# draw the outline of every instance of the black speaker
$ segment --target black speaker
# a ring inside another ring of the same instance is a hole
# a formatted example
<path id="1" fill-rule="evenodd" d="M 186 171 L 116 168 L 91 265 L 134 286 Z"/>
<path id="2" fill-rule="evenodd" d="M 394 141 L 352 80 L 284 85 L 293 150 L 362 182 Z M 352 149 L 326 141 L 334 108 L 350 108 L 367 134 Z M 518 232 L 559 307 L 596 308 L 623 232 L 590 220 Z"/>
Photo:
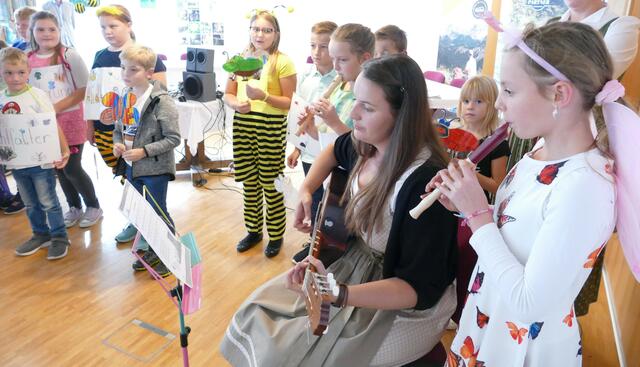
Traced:
<path id="1" fill-rule="evenodd" d="M 193 100 L 203 102 L 211 101 L 216 99 L 216 90 L 215 73 L 202 73 L 186 71 L 183 74 L 183 94 L 187 100 Z"/>
<path id="2" fill-rule="evenodd" d="M 186 70 L 192 72 L 209 73 L 213 73 L 214 65 L 214 50 L 210 49 L 194 48 L 187 48 L 186 66 Z"/>

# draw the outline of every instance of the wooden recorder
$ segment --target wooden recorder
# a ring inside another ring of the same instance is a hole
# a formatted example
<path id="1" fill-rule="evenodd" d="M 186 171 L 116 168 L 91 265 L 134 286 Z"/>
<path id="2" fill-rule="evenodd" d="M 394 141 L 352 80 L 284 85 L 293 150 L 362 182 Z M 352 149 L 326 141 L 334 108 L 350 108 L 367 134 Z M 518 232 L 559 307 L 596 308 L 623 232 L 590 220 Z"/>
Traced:
<path id="1" fill-rule="evenodd" d="M 342 83 L 342 77 L 338 74 L 333 80 L 323 94 L 321 98 L 328 99 L 338 86 Z M 306 117 L 300 124 L 297 131 L 296 131 L 295 135 L 298 136 L 302 135 L 306 130 L 309 124 L 313 123 L 314 118 L 315 114 L 309 112 Z"/>

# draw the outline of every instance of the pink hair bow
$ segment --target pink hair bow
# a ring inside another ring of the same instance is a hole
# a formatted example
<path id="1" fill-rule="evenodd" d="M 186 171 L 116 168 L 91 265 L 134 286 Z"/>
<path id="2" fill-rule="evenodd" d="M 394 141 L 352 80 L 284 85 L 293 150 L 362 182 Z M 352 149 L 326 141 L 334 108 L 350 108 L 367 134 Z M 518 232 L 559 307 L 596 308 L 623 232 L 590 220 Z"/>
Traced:
<path id="1" fill-rule="evenodd" d="M 596 105 L 602 105 L 606 103 L 614 102 L 625 95 L 625 89 L 623 85 L 617 80 L 609 80 L 604 86 L 600 92 L 596 95 L 595 99 Z"/>
<path id="2" fill-rule="evenodd" d="M 624 88 L 616 79 L 607 82 L 600 93 L 596 97 L 596 103 L 601 104 L 603 109 L 603 114 L 607 127 L 610 149 L 615 159 L 616 213 L 617 217 L 616 224 L 619 240 L 625 256 L 633 274 L 637 281 L 640 281 L 640 189 L 640 165 L 638 143 L 640 139 L 640 116 L 625 106 L 614 102 L 624 96 Z"/>
<path id="3" fill-rule="evenodd" d="M 556 68 L 545 60 L 529 47 L 522 39 L 522 33 L 518 30 L 513 28 L 505 29 L 491 12 L 485 12 L 483 18 L 488 25 L 499 33 L 502 32 L 504 36 L 504 42 L 507 49 L 517 47 L 539 65 L 556 78 L 563 81 L 570 81 L 567 77 Z"/>

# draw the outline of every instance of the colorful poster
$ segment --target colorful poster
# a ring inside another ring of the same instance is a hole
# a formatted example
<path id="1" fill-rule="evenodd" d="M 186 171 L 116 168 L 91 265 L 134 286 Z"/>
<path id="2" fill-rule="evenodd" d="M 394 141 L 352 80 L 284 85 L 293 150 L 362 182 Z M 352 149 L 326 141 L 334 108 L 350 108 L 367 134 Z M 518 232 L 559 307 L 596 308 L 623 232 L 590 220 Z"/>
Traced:
<path id="1" fill-rule="evenodd" d="M 438 70 L 444 74 L 447 81 L 454 79 L 466 79 L 474 76 L 481 72 L 484 60 L 484 53 L 486 44 L 487 30 L 485 23 L 480 19 L 482 14 L 491 7 L 491 0 L 453 0 L 444 2 L 443 9 L 443 18 L 453 20 L 445 26 L 445 30 L 440 36 L 438 51 L 437 66 Z"/>
<path id="2" fill-rule="evenodd" d="M 15 166 L 29 166 L 47 164 L 59 159 L 61 156 L 58 132 L 55 113 L 28 114 L 4 114 L 0 120 L 0 163 Z"/>
<path id="3" fill-rule="evenodd" d="M 107 97 L 110 93 L 114 96 L 121 92 L 126 88 L 121 76 L 121 69 L 118 67 L 111 67 L 109 68 L 99 68 L 91 70 L 85 93 L 84 106 L 84 118 L 90 120 L 101 120 L 105 123 L 112 123 L 116 120 L 113 117 L 109 118 L 106 116 L 112 116 L 114 98 L 110 99 Z"/>

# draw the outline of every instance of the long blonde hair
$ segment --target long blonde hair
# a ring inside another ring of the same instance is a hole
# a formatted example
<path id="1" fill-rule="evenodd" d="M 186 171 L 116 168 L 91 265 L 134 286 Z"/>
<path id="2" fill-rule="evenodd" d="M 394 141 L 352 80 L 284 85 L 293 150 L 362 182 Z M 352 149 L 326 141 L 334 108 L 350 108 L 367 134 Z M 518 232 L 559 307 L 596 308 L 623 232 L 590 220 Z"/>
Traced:
<path id="1" fill-rule="evenodd" d="M 481 75 L 479 76 L 475 76 L 466 81 L 463 86 L 461 92 L 457 110 L 458 115 L 465 126 L 466 126 L 463 117 L 459 115 L 462 113 L 462 105 L 464 100 L 480 100 L 487 104 L 486 114 L 481 123 L 480 132 L 483 138 L 489 135 L 498 127 L 499 121 L 498 111 L 495 107 L 498 94 L 498 88 L 493 78 Z"/>
<path id="2" fill-rule="evenodd" d="M 346 225 L 354 233 L 371 234 L 380 223 L 385 206 L 397 181 L 425 147 L 430 151 L 429 161 L 437 167 L 444 168 L 449 161 L 431 120 L 431 111 L 429 107 L 426 85 L 421 69 L 414 60 L 402 54 L 369 60 L 363 66 L 361 76 L 378 85 L 383 91 L 395 118 L 388 146 L 382 159 L 381 170 L 371 182 L 357 192 L 350 200 L 346 208 Z M 358 140 L 351 135 L 359 157 L 349 179 L 348 188 L 352 187 L 356 176 L 366 161 L 375 155 L 376 150 L 374 146 Z M 349 196 L 351 190 L 346 190 L 345 197 Z"/>
<path id="3" fill-rule="evenodd" d="M 277 60 L 279 52 L 279 44 L 281 36 L 279 23 L 276 17 L 270 11 L 264 10 L 260 10 L 255 13 L 250 19 L 250 26 L 259 18 L 263 19 L 269 22 L 273 25 L 274 29 L 274 39 L 272 44 L 267 51 L 269 54 L 269 60 L 274 58 L 271 64 L 270 70 L 268 72 L 269 74 L 273 74 L 277 65 Z M 251 40 L 244 52 L 245 56 L 252 55 L 257 51 Z"/>
<path id="4" fill-rule="evenodd" d="M 613 69 L 612 61 L 602 37 L 598 32 L 589 25 L 573 22 L 556 22 L 538 28 L 528 25 L 523 34 L 523 41 L 535 52 L 565 75 L 575 87 L 582 99 L 582 106 L 585 111 L 593 110 L 598 133 L 596 138 L 595 145 L 605 156 L 612 156 L 609 150 L 608 139 L 601 108 L 595 105 L 595 98 L 606 82 L 612 79 Z M 536 84 L 541 94 L 545 94 L 546 89 L 558 80 L 550 74 L 529 57 L 524 57 L 525 63 L 524 68 Z M 509 52 L 521 52 L 518 47 L 514 47 Z"/>

